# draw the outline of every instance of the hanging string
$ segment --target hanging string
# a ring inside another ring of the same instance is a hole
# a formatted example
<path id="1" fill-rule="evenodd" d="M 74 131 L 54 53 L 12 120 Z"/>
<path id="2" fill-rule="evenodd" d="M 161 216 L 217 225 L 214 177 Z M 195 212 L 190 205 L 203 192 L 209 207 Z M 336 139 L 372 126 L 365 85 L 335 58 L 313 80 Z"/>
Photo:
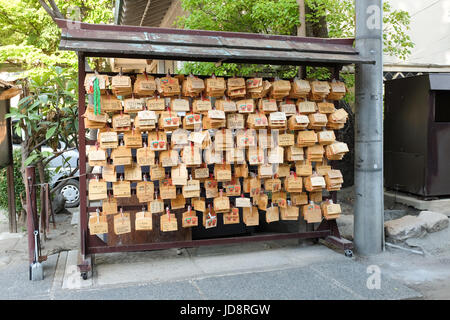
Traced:
<path id="1" fill-rule="evenodd" d="M 93 95 L 94 97 L 94 113 L 95 115 L 99 115 L 101 111 L 100 100 L 101 99 L 100 96 L 101 96 L 100 92 L 99 81 L 97 77 L 96 77 L 93 82 L 93 87 L 94 91 Z"/>

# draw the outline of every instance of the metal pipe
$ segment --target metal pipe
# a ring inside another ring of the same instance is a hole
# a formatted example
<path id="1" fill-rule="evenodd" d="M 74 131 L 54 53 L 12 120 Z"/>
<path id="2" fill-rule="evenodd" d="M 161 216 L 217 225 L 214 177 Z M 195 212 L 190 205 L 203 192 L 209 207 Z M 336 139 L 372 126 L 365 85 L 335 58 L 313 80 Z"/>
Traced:
<path id="1" fill-rule="evenodd" d="M 421 255 L 424 255 L 424 252 L 407 248 L 403 247 L 387 242 L 385 244 L 386 246 L 398 249 L 409 252 Z"/>
<path id="2" fill-rule="evenodd" d="M 34 235 L 34 231 L 39 229 L 39 225 L 37 221 L 36 193 L 35 180 L 35 166 L 30 166 L 25 169 L 25 174 L 27 178 L 26 192 L 27 222 L 28 248 L 29 252 L 29 263 L 31 264 L 34 260 L 35 244 Z"/>
<path id="3" fill-rule="evenodd" d="M 78 135 L 79 143 L 79 166 L 80 176 L 79 180 L 80 192 L 80 222 L 79 226 L 80 230 L 81 251 L 81 255 L 84 260 L 85 256 L 85 243 L 86 239 L 83 235 L 83 231 L 87 229 L 87 202 L 86 169 L 86 145 L 85 128 L 83 116 L 86 110 L 84 81 L 86 72 L 85 69 L 86 64 L 85 59 L 85 55 L 82 53 L 78 53 L 78 109 L 79 131 Z"/>
<path id="4" fill-rule="evenodd" d="M 376 254 L 382 251 L 384 240 L 384 207 L 383 184 L 383 113 L 382 26 L 382 0 L 357 0 L 356 5 L 356 49 L 362 57 L 376 60 L 374 65 L 360 64 L 356 66 L 356 92 L 355 157 L 355 190 L 356 198 L 355 205 L 354 242 L 356 251 L 361 255 L 367 255 Z"/>

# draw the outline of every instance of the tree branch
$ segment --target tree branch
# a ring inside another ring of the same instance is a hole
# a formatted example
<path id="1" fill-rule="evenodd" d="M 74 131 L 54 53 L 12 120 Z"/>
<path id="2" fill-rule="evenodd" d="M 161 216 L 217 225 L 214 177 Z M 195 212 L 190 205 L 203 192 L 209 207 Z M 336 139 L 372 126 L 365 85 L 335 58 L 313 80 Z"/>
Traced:
<path id="1" fill-rule="evenodd" d="M 54 13 L 57 18 L 64 19 L 64 17 L 60 10 L 59 9 L 54 1 L 55 0 L 49 0 L 49 2 L 52 8 Z"/>
<path id="2" fill-rule="evenodd" d="M 44 0 L 39 0 L 39 2 L 46 12 L 51 16 L 53 20 L 56 18 L 55 14 L 45 2 Z"/>
<path id="3" fill-rule="evenodd" d="M 44 167 L 48 165 L 49 162 L 58 157 L 64 153 L 70 151 L 77 149 L 75 148 L 68 148 L 70 149 L 66 149 L 55 153 L 54 156 L 51 157 L 45 160 L 47 161 L 44 163 Z"/>
<path id="4" fill-rule="evenodd" d="M 64 181 L 60 181 L 55 187 L 50 190 L 50 193 L 53 193 L 60 187 L 64 184 L 66 180 L 62 180 Z M 71 171 L 71 172 L 67 177 L 67 178 L 69 177 L 73 177 L 77 170 L 79 169 L 78 166 L 76 168 Z"/>

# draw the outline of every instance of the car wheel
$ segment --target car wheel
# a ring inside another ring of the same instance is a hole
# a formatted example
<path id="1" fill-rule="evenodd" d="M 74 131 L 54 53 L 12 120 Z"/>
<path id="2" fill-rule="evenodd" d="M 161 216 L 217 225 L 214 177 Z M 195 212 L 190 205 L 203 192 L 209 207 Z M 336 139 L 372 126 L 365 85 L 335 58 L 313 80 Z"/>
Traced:
<path id="1" fill-rule="evenodd" d="M 65 200 L 65 207 L 67 208 L 71 208 L 79 206 L 80 200 L 80 196 L 79 183 L 76 179 L 73 179 L 69 180 L 61 187 L 60 192 L 64 198 Z"/>

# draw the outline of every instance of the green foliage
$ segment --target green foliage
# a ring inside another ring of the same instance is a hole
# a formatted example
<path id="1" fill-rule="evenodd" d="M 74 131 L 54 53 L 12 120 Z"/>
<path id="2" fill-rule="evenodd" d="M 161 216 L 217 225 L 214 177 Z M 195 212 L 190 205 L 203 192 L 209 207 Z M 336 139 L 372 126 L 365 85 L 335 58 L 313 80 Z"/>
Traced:
<path id="1" fill-rule="evenodd" d="M 27 96 L 19 101 L 17 108 L 11 108 L 10 113 L 6 116 L 19 120 L 14 127 L 15 132 L 25 140 L 30 151 L 31 151 L 24 163 L 24 167 L 36 163 L 40 161 L 44 161 L 44 166 L 54 157 L 58 155 L 64 150 L 77 147 L 78 116 L 77 99 L 77 84 L 73 70 L 68 70 L 57 67 L 52 67 L 41 74 L 31 77 L 29 81 L 29 88 L 31 95 Z M 48 145 L 53 149 L 54 153 L 46 152 L 41 152 L 39 146 Z M 65 146 L 63 150 L 59 149 L 58 142 L 63 142 Z"/>
<path id="2" fill-rule="evenodd" d="M 188 29 L 193 29 L 271 34 L 294 35 L 296 34 L 297 27 L 300 23 L 298 17 L 298 8 L 296 0 L 226 0 L 222 1 L 206 0 L 182 0 L 182 6 L 184 10 L 190 12 L 189 16 L 180 17 L 176 22 L 176 26 Z M 210 75 L 214 73 L 219 76 L 230 76 L 235 75 L 248 76 L 256 74 L 263 74 L 276 75 L 282 77 L 287 77 L 291 74 L 295 75 L 296 71 L 291 68 L 268 66 L 270 65 L 255 65 L 228 63 L 217 66 L 213 63 L 193 62 L 195 63 L 185 63 L 183 67 L 179 72 L 186 74 L 192 73 L 202 75 Z"/>
<path id="3" fill-rule="evenodd" d="M 182 0 L 182 8 L 190 13 L 188 17 L 180 17 L 176 24 L 180 27 L 188 29 L 215 30 L 242 32 L 291 35 L 296 34 L 296 28 L 299 24 L 298 13 L 298 8 L 296 0 L 227 0 L 220 1 L 207 0 Z"/>
<path id="4" fill-rule="evenodd" d="M 25 188 L 22 177 L 21 168 L 21 151 L 18 149 L 13 150 L 14 172 L 14 180 L 15 200 L 16 212 L 20 212 L 22 209 L 22 205 L 20 199 L 20 193 L 25 199 Z M 7 169 L 0 169 L 0 208 L 8 210 L 8 192 L 9 186 L 7 182 Z"/>
<path id="5" fill-rule="evenodd" d="M 22 197 L 25 201 L 26 195 L 26 191 L 21 171 L 21 149 L 13 149 L 14 175 L 14 180 L 15 202 L 16 212 L 21 212 L 23 208 L 20 198 Z M 8 191 L 9 187 L 7 180 L 7 172 L 6 168 L 2 168 L 4 169 L 0 169 L 0 208 L 7 210 L 8 208 Z M 40 208 L 40 188 L 36 188 L 36 193 L 37 207 Z M 53 173 L 46 169 L 45 171 L 45 177 L 48 182 Z M 39 178 L 37 172 L 36 175 L 35 180 L 39 183 Z"/>
<path id="6" fill-rule="evenodd" d="M 355 37 L 355 9 L 354 0 L 306 0 L 305 3 L 311 7 L 316 14 L 306 14 L 306 20 L 313 22 L 317 22 L 320 17 L 325 17 L 327 22 L 328 32 L 329 37 L 334 38 Z M 383 1 L 383 38 L 384 52 L 391 56 L 396 56 L 404 61 L 411 52 L 410 50 L 415 46 L 406 32 L 410 29 L 410 16 L 408 12 L 401 10 L 393 10 L 388 1 Z"/>
<path id="7" fill-rule="evenodd" d="M 5 63 L 16 65 L 25 72 L 23 77 L 40 75 L 47 69 L 53 66 L 59 66 L 76 69 L 77 59 L 75 52 L 59 51 L 60 30 L 41 6 L 38 0 L 0 0 L 0 64 Z M 57 0 L 56 3 L 65 17 L 92 23 L 110 23 L 113 19 L 113 1 L 107 0 L 93 0 L 89 1 L 79 0 Z"/>
<path id="8" fill-rule="evenodd" d="M 0 0 L 0 66 L 4 64 L 15 67 L 23 72 L 20 78 L 25 79 L 20 82 L 24 88 L 29 88 L 30 95 L 21 100 L 17 108 L 12 108 L 9 117 L 19 120 L 14 129 L 17 134 L 23 138 L 22 150 L 25 160 L 21 167 L 33 164 L 41 164 L 45 167 L 47 163 L 68 149 L 77 147 L 76 135 L 78 128 L 76 71 L 77 73 L 77 55 L 73 52 L 58 50 L 60 38 L 60 30 L 40 4 L 38 0 Z M 113 12 L 114 0 L 56 0 L 56 4 L 64 17 L 72 20 L 93 23 L 111 23 L 113 19 Z M 49 145 L 55 152 L 41 151 L 40 146 Z M 57 142 L 61 142 L 65 145 L 61 149 Z"/>
<path id="9" fill-rule="evenodd" d="M 295 35 L 299 22 L 298 6 L 296 0 L 226 0 L 222 1 L 210 0 L 181 0 L 184 11 L 190 12 L 189 16 L 180 18 L 176 23 L 177 26 L 189 29 L 194 29 L 274 34 Z M 355 25 L 355 11 L 354 0 L 306 0 L 305 2 L 313 12 L 306 15 L 307 22 L 316 23 L 322 18 L 326 19 L 329 38 L 337 38 L 354 37 Z M 383 7 L 384 15 L 383 21 L 384 25 L 383 35 L 384 39 L 384 50 L 387 54 L 404 59 L 410 54 L 410 50 L 414 45 L 406 32 L 409 28 L 410 17 L 407 12 L 393 9 L 386 0 Z M 224 64 L 218 67 L 213 63 L 194 63 L 185 63 L 180 72 L 207 75 L 214 73 L 218 75 L 238 75 L 247 76 L 255 74 L 271 74 L 275 76 L 285 77 L 296 74 L 296 68 L 289 69 L 270 66 L 231 64 Z M 308 68 L 308 78 L 329 79 L 329 70 L 322 68 Z"/>
<path id="10" fill-rule="evenodd" d="M 409 26 L 411 17 L 408 12 L 400 10 L 393 10 L 387 1 L 383 3 L 384 15 L 383 19 L 384 27 L 383 33 L 384 47 L 384 52 L 391 56 L 395 56 L 405 61 L 411 53 L 411 49 L 415 46 L 411 40 L 410 36 L 405 33 L 411 28 Z"/>
<path id="11" fill-rule="evenodd" d="M 211 62 L 190 62 L 183 65 L 182 69 L 175 72 L 185 74 L 208 75 L 214 74 L 217 76 L 244 76 L 249 77 L 258 75 L 271 77 L 275 75 L 281 78 L 290 78 L 295 77 L 298 72 L 298 68 L 294 68 L 289 66 L 275 66 L 269 65 L 245 64 L 225 63 L 219 66 Z"/>

